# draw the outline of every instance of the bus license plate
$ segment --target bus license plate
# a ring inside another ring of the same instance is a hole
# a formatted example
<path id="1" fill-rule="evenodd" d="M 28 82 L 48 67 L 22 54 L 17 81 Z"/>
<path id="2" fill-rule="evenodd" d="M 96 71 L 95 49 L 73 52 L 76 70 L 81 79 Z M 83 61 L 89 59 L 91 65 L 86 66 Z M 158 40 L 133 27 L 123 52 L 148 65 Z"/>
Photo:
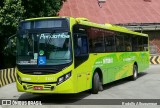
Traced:
<path id="1" fill-rule="evenodd" d="M 33 89 L 36 90 L 43 90 L 43 86 L 34 86 Z"/>

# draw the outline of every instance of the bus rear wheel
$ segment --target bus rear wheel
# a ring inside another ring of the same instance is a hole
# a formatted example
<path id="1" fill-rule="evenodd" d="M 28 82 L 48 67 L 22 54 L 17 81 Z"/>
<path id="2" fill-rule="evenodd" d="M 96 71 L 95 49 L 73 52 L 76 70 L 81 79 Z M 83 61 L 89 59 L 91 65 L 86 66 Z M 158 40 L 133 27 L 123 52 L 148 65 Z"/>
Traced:
<path id="1" fill-rule="evenodd" d="M 93 78 L 92 82 L 92 86 L 91 93 L 94 94 L 98 94 L 99 89 L 100 85 L 100 80 L 99 76 L 97 72 L 95 72 Z"/>
<path id="2" fill-rule="evenodd" d="M 131 80 L 133 80 L 133 81 L 137 79 L 138 75 L 138 70 L 137 65 L 133 65 L 133 75 L 131 76 Z"/>

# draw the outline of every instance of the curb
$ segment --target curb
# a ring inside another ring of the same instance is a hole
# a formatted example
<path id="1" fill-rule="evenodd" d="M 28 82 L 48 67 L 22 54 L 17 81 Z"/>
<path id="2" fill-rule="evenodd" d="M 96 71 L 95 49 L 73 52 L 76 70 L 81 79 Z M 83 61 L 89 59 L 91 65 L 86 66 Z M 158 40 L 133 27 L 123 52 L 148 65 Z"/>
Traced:
<path id="1" fill-rule="evenodd" d="M 4 86 L 5 85 L 9 84 L 13 82 L 15 82 L 16 78 L 16 69 L 14 68 L 7 68 L 9 69 L 4 69 L 0 70 L 0 87 Z"/>

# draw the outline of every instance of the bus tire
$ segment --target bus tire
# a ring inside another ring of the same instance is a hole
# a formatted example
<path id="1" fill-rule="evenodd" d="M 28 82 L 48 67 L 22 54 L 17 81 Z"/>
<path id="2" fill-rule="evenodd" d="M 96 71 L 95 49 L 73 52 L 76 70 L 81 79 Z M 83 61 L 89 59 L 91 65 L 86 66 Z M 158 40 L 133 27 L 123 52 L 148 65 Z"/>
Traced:
<path id="1" fill-rule="evenodd" d="M 95 72 L 92 80 L 92 86 L 91 93 L 94 94 L 98 94 L 99 88 L 100 80 L 99 76 L 97 72 Z"/>
<path id="2" fill-rule="evenodd" d="M 103 91 L 103 85 L 101 81 L 99 83 L 99 91 Z"/>
<path id="3" fill-rule="evenodd" d="M 131 76 L 131 80 L 133 80 L 133 81 L 137 79 L 138 75 L 138 69 L 136 65 L 133 65 L 133 75 Z"/>

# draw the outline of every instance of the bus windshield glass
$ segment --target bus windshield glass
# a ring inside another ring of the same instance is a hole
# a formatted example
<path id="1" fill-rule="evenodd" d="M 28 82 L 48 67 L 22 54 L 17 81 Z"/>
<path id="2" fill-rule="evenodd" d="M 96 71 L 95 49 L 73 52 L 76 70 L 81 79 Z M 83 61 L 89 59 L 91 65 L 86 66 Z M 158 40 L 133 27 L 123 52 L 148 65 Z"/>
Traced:
<path id="1" fill-rule="evenodd" d="M 55 31 L 54 29 L 54 32 L 36 32 L 29 32 L 20 34 L 20 36 L 18 36 L 17 43 L 17 64 L 20 65 L 56 65 L 65 64 L 71 62 L 71 46 L 70 33 L 66 31 Z"/>

